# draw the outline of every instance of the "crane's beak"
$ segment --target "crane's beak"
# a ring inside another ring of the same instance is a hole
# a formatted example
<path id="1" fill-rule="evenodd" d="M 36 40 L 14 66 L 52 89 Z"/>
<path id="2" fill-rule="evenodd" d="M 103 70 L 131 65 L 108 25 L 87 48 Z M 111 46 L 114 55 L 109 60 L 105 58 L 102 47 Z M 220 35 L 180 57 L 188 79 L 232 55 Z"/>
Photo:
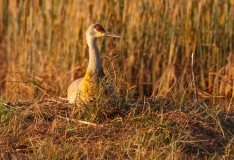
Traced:
<path id="1" fill-rule="evenodd" d="M 106 31 L 105 32 L 105 36 L 111 37 L 122 38 L 124 37 L 121 36 L 116 34 Z"/>

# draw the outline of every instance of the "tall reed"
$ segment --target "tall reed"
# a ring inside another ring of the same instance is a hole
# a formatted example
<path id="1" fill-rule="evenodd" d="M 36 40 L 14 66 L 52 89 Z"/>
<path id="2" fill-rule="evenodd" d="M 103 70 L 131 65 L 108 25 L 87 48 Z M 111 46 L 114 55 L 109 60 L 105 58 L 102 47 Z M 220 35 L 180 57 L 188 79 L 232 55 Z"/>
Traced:
<path id="1" fill-rule="evenodd" d="M 195 70 L 199 92 L 203 96 L 203 91 L 208 92 L 213 95 L 226 96 L 233 96 L 234 77 L 233 73 L 234 63 L 227 63 L 233 60 L 234 36 L 234 4 L 233 0 L 202 0 L 198 1 L 194 0 L 175 0 L 165 1 L 161 0 L 153 1 L 148 0 L 138 1 L 113 0 L 89 1 L 78 0 L 80 1 L 66 0 L 60 1 L 50 0 L 46 1 L 40 0 L 27 1 L 21 0 L 0 0 L 0 13 L 1 21 L 6 29 L 5 34 L 7 45 L 6 49 L 7 53 L 8 72 L 6 81 L 7 86 L 6 95 L 9 100 L 17 96 L 28 97 L 32 98 L 39 95 L 42 90 L 47 93 L 65 95 L 67 87 L 71 81 L 84 75 L 88 61 L 87 46 L 85 37 L 85 33 L 88 26 L 93 23 L 100 23 L 106 29 L 124 36 L 124 40 L 117 41 L 110 38 L 99 40 L 99 46 L 101 49 L 101 53 L 110 57 L 119 56 L 111 61 L 103 56 L 103 66 L 105 70 L 110 69 L 110 71 L 117 70 L 122 74 L 125 80 L 124 84 L 127 88 L 136 85 L 139 96 L 163 96 L 170 92 L 178 86 L 182 90 L 186 90 L 187 84 L 190 83 L 190 56 L 193 51 L 195 54 Z M 112 61 L 115 63 L 115 68 L 110 68 Z"/>

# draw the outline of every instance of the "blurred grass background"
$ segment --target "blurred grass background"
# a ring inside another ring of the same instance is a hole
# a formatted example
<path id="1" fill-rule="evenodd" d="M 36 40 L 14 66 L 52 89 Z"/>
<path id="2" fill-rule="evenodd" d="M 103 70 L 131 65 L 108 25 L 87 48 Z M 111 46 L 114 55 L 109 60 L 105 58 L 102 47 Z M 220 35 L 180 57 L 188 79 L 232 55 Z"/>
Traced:
<path id="1" fill-rule="evenodd" d="M 234 98 L 234 0 L 155 0 L 130 1 L 120 0 L 101 0 L 97 1 L 71 0 L 0 0 L 0 24 L 1 54 L 6 56 L 2 58 L 1 63 L 6 62 L 2 87 L 3 97 L 8 100 L 21 99 L 31 99 L 46 94 L 60 95 L 65 96 L 68 85 L 75 79 L 84 76 L 88 61 L 87 45 L 85 37 L 86 30 L 90 24 L 99 23 L 107 30 L 124 36 L 123 41 L 111 38 L 103 38 L 98 41 L 102 55 L 103 68 L 107 72 L 113 72 L 123 78 L 122 87 L 126 89 L 136 85 L 136 96 L 164 96 L 171 92 L 174 96 L 191 95 L 191 53 L 195 52 L 195 72 L 199 94 L 203 96 L 229 97 Z"/>

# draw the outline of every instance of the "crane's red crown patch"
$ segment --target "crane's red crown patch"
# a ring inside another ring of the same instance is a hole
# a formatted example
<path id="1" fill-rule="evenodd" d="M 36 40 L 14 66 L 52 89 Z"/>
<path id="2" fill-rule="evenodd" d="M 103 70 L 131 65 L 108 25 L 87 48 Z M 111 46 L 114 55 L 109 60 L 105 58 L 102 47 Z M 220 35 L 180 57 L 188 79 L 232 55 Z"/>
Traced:
<path id="1" fill-rule="evenodd" d="M 105 31 L 105 30 L 101 25 L 97 24 L 93 27 L 98 31 L 104 33 Z"/>

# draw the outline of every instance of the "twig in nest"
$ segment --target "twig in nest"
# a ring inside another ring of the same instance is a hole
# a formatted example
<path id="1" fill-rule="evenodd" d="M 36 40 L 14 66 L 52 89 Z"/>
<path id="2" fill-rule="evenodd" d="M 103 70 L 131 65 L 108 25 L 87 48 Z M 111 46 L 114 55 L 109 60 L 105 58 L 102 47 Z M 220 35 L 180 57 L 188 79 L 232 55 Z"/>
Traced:
<path id="1" fill-rule="evenodd" d="M 98 124 L 90 122 L 79 120 L 69 118 L 60 116 L 57 117 L 64 119 L 68 121 L 76 122 L 84 124 L 89 125 L 96 127 L 103 127 L 103 125 L 102 124 Z"/>

